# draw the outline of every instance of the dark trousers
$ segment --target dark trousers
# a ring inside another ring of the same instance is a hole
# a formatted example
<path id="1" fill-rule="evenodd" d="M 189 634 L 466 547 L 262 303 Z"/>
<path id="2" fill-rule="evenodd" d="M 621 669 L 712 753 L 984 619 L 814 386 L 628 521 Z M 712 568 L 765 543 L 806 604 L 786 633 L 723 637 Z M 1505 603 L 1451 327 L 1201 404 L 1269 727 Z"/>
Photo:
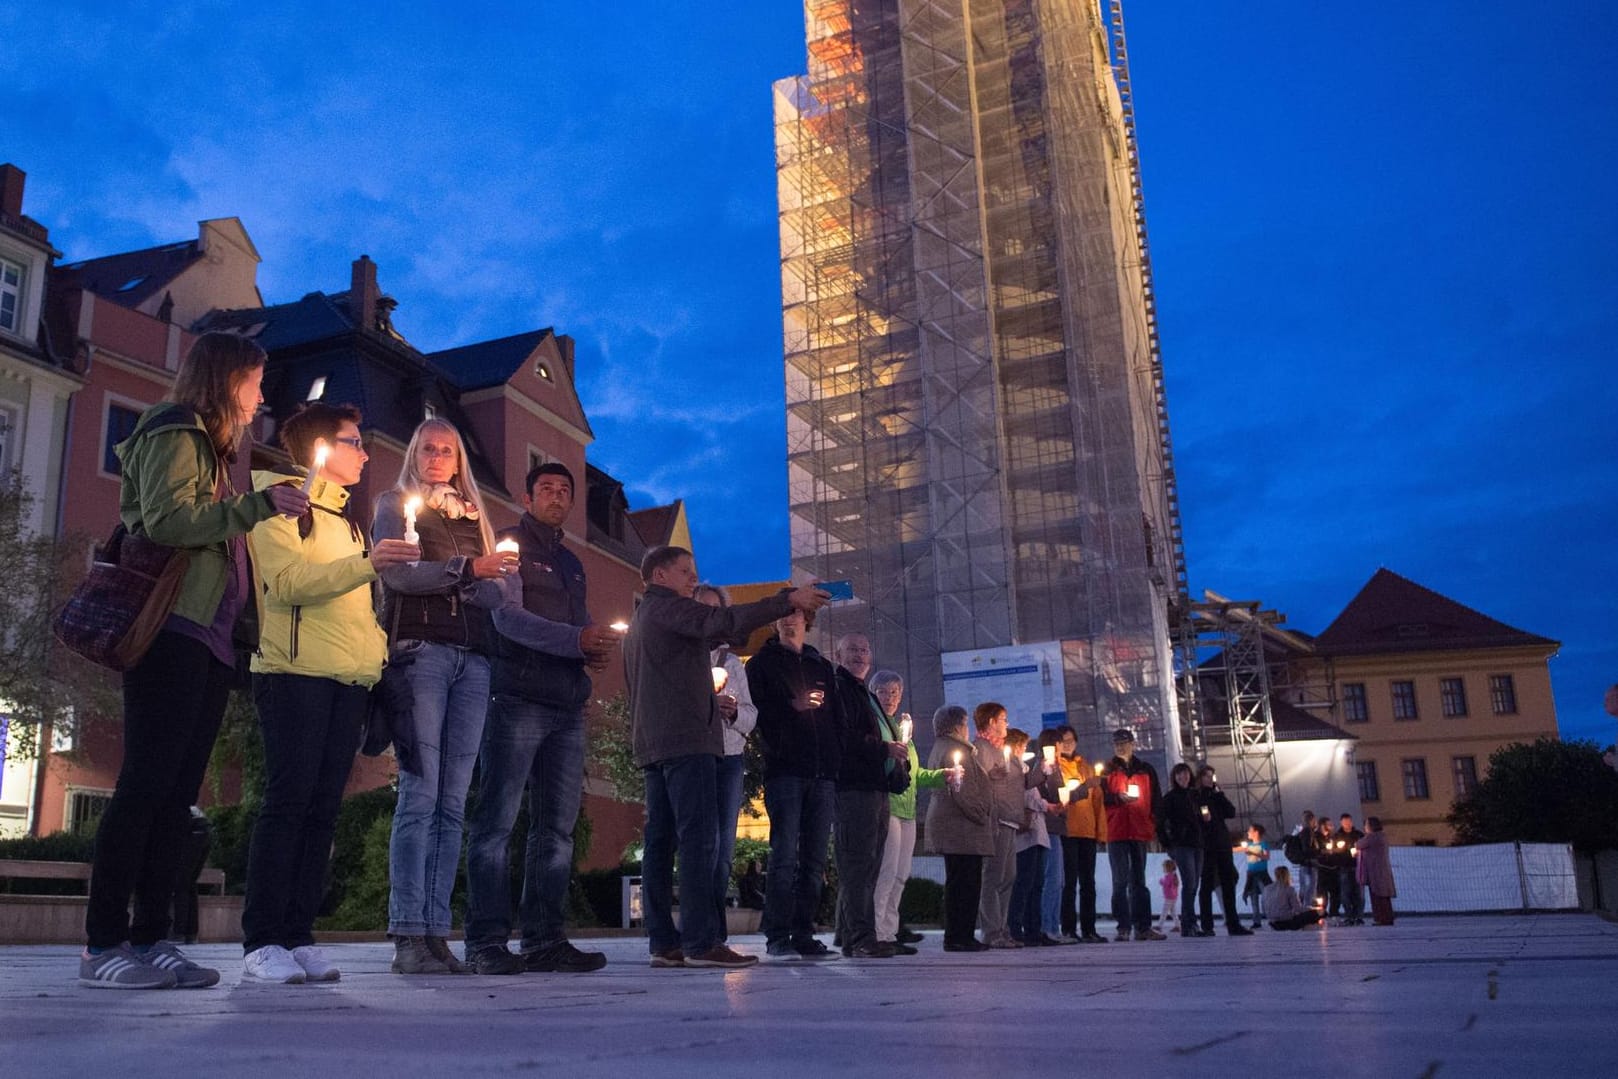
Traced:
<path id="1" fill-rule="evenodd" d="M 1151 930 L 1153 921 L 1151 895 L 1146 885 L 1145 872 L 1147 853 L 1146 842 L 1137 840 L 1109 840 L 1107 849 L 1113 882 L 1112 912 L 1120 931 L 1130 929 L 1145 933 Z"/>
<path id="2" fill-rule="evenodd" d="M 1013 938 L 1025 942 L 1037 941 L 1041 934 L 1041 912 L 1047 849 L 1036 844 L 1016 853 L 1016 873 L 1008 913 L 1008 930 Z"/>
<path id="3" fill-rule="evenodd" d="M 1317 870 L 1317 884 L 1320 898 L 1324 900 L 1323 909 L 1327 915 L 1335 917 L 1339 914 L 1341 901 L 1339 869 L 1333 867 L 1319 866 Z"/>
<path id="4" fill-rule="evenodd" d="M 253 690 L 264 747 L 265 784 L 263 805 L 252 833 L 242 925 L 245 953 L 272 944 L 289 949 L 314 944 L 313 924 L 323 898 L 337 815 L 360 740 L 368 696 L 365 687 L 342 684 L 332 679 L 289 674 L 254 674 Z"/>
<path id="5" fill-rule="evenodd" d="M 1350 868 L 1342 871 L 1339 885 L 1342 898 L 1343 914 L 1345 918 L 1358 920 L 1363 918 L 1364 910 L 1364 889 L 1355 878 L 1354 869 Z"/>
<path id="6" fill-rule="evenodd" d="M 721 941 L 728 939 L 727 918 L 727 906 L 734 868 L 734 854 L 739 814 L 744 802 L 745 754 L 736 754 L 719 757 L 716 775 L 716 787 L 718 799 L 714 890 L 718 909 L 720 936 Z"/>
<path id="7" fill-rule="evenodd" d="M 835 847 L 837 862 L 839 897 L 837 930 L 845 948 L 868 947 L 876 943 L 874 893 L 887 833 L 888 801 L 887 791 L 837 790 L 836 797 Z"/>
<path id="8" fill-rule="evenodd" d="M 1371 905 L 1374 923 L 1378 925 L 1394 925 L 1394 911 L 1390 896 L 1379 895 L 1373 891 L 1371 895 Z"/>
<path id="9" fill-rule="evenodd" d="M 166 629 L 160 633 L 141 663 L 123 675 L 124 757 L 113 796 L 102 816 L 97 833 L 86 919 L 86 934 L 90 947 L 113 948 L 126 941 L 144 947 L 166 937 L 170 924 L 170 906 L 190 826 L 190 807 L 197 797 L 223 714 L 233 671 L 213 657 L 206 644 Z M 133 895 L 135 904 L 133 922 L 128 908 Z"/>
<path id="10" fill-rule="evenodd" d="M 1096 839 L 1081 837 L 1062 837 L 1064 871 L 1061 912 L 1061 922 L 1063 933 L 1069 936 L 1083 935 L 1090 936 L 1096 935 L 1097 899 L 1096 895 L 1095 866 L 1098 845 Z"/>
<path id="11" fill-rule="evenodd" d="M 1287 931 L 1300 929 L 1306 926 L 1313 925 L 1321 921 L 1322 916 L 1320 912 L 1311 910 L 1290 918 L 1278 920 L 1271 920 L 1272 929 Z"/>
<path id="12" fill-rule="evenodd" d="M 660 954 L 679 948 L 687 955 L 700 955 L 719 944 L 716 906 L 712 896 L 717 807 L 716 776 L 718 756 L 698 754 L 661 760 L 643 769 L 645 780 L 646 821 L 642 868 L 644 909 L 651 953 Z M 681 918 L 677 929 L 673 919 L 674 893 L 674 864 L 676 852 L 680 858 L 679 894 Z"/>
<path id="13" fill-rule="evenodd" d="M 984 855 L 944 854 L 945 877 L 944 892 L 944 946 L 968 946 L 974 941 L 982 883 Z"/>
<path id="14" fill-rule="evenodd" d="M 1201 884 L 1204 855 L 1202 847 L 1174 847 L 1169 849 L 1170 858 L 1175 862 L 1180 882 L 1180 930 L 1183 935 L 1191 932 L 1197 926 L 1196 901 Z"/>
<path id="15" fill-rule="evenodd" d="M 1214 928 L 1214 916 L 1212 902 L 1215 890 L 1219 891 L 1227 929 L 1240 926 L 1236 894 L 1237 872 L 1229 849 L 1204 849 L 1204 855 L 1200 891 L 1200 926 L 1203 932 L 1212 932 Z"/>
<path id="16" fill-rule="evenodd" d="M 824 879 L 836 799 L 835 785 L 831 779 L 808 779 L 791 776 L 779 776 L 765 780 L 764 799 L 770 822 L 770 855 L 761 928 L 768 945 L 783 942 L 804 943 L 813 937 Z"/>

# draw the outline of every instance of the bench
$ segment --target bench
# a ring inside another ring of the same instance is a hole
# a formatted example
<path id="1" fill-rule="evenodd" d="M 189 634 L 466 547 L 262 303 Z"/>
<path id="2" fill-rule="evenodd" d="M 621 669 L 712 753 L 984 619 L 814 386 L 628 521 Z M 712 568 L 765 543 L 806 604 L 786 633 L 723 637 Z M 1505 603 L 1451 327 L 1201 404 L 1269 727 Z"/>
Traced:
<path id="1" fill-rule="evenodd" d="M 82 942 L 88 895 L 45 895 L 0 893 L 0 944 L 76 944 Z M 208 893 L 198 897 L 198 937 L 199 941 L 239 941 L 242 896 L 224 896 L 225 876 L 221 869 L 207 867 L 200 872 L 197 884 Z M 90 863 L 13 859 L 0 859 L 0 883 L 31 880 L 66 880 L 85 881 L 87 893 L 92 870 Z"/>

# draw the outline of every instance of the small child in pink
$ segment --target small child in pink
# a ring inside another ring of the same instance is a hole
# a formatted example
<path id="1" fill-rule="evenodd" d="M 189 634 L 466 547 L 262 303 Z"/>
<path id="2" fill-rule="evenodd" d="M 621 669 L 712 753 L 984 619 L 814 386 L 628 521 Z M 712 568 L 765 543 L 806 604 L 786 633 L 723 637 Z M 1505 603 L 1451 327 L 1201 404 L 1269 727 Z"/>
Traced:
<path id="1" fill-rule="evenodd" d="M 1166 859 L 1163 863 L 1164 875 L 1159 882 L 1163 903 L 1160 925 L 1165 929 L 1172 923 L 1177 923 L 1177 906 L 1180 886 L 1176 865 L 1172 859 Z"/>

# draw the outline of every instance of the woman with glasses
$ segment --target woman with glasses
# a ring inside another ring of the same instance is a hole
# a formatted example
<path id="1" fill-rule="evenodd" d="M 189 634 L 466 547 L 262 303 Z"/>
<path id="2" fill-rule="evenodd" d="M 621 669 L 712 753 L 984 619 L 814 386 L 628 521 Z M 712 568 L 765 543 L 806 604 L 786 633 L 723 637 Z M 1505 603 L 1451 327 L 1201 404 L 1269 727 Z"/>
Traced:
<path id="1" fill-rule="evenodd" d="M 415 429 L 396 487 L 378 497 L 372 528 L 373 542 L 399 538 L 419 541 L 420 561 L 383 568 L 384 600 L 382 622 L 390 641 L 389 663 L 405 666 L 414 704 L 408 727 L 394 730 L 399 764 L 399 791 L 390 844 L 389 934 L 397 946 L 391 970 L 399 974 L 468 973 L 469 969 L 449 951 L 446 940 L 451 928 L 450 898 L 460 856 L 467 794 L 484 727 L 495 633 L 489 611 L 469 601 L 477 581 L 498 579 L 517 570 L 517 555 L 495 552 L 490 527 L 459 431 L 445 421 L 430 418 Z M 487 590 L 497 604 L 499 591 Z"/>
<path id="2" fill-rule="evenodd" d="M 313 925 L 322 897 L 337 815 L 360 738 L 370 688 L 380 678 L 387 642 L 374 617 L 370 586 L 380 571 L 421 558 L 420 547 L 400 539 L 383 539 L 367 554 L 363 531 L 347 516 L 349 487 L 359 482 L 368 457 L 360 435 L 361 414 L 353 407 L 311 402 L 283 423 L 278 434 L 297 471 L 255 471 L 254 488 L 299 487 L 309 491 L 309 508 L 297 518 L 278 516 L 260 523 L 248 536 L 259 597 L 260 647 L 251 662 L 254 695 L 264 746 L 264 800 L 251 837 L 243 924 L 246 979 L 288 984 L 338 980 L 340 973 L 314 942 Z"/>

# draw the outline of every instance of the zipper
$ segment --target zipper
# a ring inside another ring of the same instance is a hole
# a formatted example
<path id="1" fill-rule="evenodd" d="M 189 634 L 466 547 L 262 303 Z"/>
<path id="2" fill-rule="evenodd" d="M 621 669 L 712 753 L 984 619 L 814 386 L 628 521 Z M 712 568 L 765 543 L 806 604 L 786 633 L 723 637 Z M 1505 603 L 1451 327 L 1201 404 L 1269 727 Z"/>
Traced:
<path id="1" fill-rule="evenodd" d="M 301 620 L 301 605 L 296 605 L 291 608 L 292 616 L 290 634 L 290 659 L 296 661 L 299 651 L 299 635 Z"/>

